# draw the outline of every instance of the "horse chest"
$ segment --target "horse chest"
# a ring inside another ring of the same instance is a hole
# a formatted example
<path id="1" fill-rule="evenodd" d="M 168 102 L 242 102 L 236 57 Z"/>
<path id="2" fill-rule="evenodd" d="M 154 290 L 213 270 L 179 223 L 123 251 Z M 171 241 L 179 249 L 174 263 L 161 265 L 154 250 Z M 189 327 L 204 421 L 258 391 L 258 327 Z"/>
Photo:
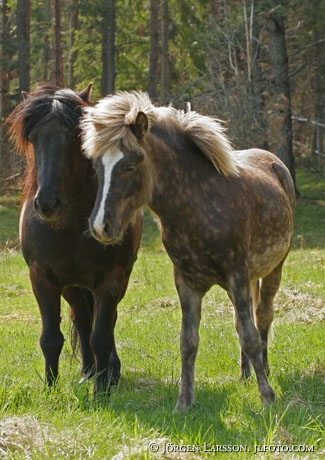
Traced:
<path id="1" fill-rule="evenodd" d="M 162 231 L 162 235 L 163 243 L 176 269 L 182 273 L 183 278 L 187 280 L 188 285 L 199 290 L 206 291 L 214 284 L 218 284 L 224 287 L 226 286 L 227 275 L 233 265 L 233 261 L 235 252 L 231 247 L 229 247 L 223 238 L 214 238 L 210 234 L 211 238 L 195 238 L 194 235 L 184 233 L 177 235 L 175 231 L 170 239 L 167 232 Z"/>
<path id="2" fill-rule="evenodd" d="M 85 236 L 83 232 L 55 231 L 51 229 L 47 224 L 39 223 L 36 218 L 33 222 L 29 221 L 22 244 L 22 250 L 27 263 L 30 266 L 35 263 L 44 269 L 51 279 L 56 280 L 56 283 L 62 286 L 75 285 L 88 287 L 90 288 L 98 282 L 97 279 L 104 277 L 105 272 L 109 272 L 113 265 L 115 258 L 115 254 L 108 254 L 98 242 L 89 237 Z"/>

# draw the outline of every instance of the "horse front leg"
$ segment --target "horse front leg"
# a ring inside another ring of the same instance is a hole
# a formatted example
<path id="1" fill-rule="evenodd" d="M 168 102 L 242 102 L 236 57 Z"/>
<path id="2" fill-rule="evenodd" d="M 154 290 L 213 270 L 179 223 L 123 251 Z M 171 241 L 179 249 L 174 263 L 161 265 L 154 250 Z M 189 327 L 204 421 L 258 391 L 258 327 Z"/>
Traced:
<path id="1" fill-rule="evenodd" d="M 50 281 L 44 271 L 36 264 L 32 264 L 29 271 L 32 288 L 38 304 L 41 316 L 42 324 L 42 331 L 40 339 L 40 344 L 45 360 L 45 381 L 50 387 L 55 383 L 58 377 L 58 368 L 59 358 L 64 342 L 64 338 L 61 332 L 60 327 L 61 318 L 60 315 L 60 305 L 61 289 Z"/>
<path id="2" fill-rule="evenodd" d="M 117 305 L 123 297 L 127 288 L 128 280 L 123 269 L 117 265 L 108 278 L 102 286 L 94 292 L 95 306 L 95 321 L 93 330 L 90 339 L 91 346 L 95 357 L 96 365 L 96 377 L 94 389 L 94 394 L 109 393 L 111 385 L 117 384 L 120 379 L 120 374 L 121 364 L 117 353 L 114 334 L 114 330 L 117 318 Z"/>
<path id="3" fill-rule="evenodd" d="M 110 386 L 118 383 L 120 376 L 120 370 L 121 364 L 116 349 L 114 334 L 114 328 L 117 316 L 117 305 L 118 301 L 116 296 L 108 296 L 98 302 L 95 301 L 95 321 L 93 330 L 90 338 L 90 342 L 95 358 L 95 378 L 94 393 L 97 394 L 109 393 Z"/>
<path id="4" fill-rule="evenodd" d="M 63 296 L 69 304 L 71 308 L 71 318 L 79 337 L 82 360 L 81 378 L 80 383 L 81 383 L 89 378 L 93 377 L 95 370 L 95 359 L 90 344 L 90 337 L 93 325 L 94 309 L 94 301 L 91 292 L 84 288 L 78 287 L 68 287 L 63 290 Z"/>
<path id="5" fill-rule="evenodd" d="M 114 386 L 118 384 L 120 380 L 121 374 L 120 369 L 121 371 L 121 363 L 118 355 L 117 352 L 115 341 L 114 330 L 117 319 L 117 310 L 115 310 L 115 319 L 113 319 L 114 323 L 113 330 L 113 347 L 111 351 L 109 359 L 108 376 L 109 385 Z"/>
<path id="6" fill-rule="evenodd" d="M 238 333 L 241 350 L 252 363 L 257 379 L 260 395 L 264 403 L 271 403 L 275 398 L 274 392 L 267 379 L 264 367 L 261 341 L 259 333 L 254 323 L 252 312 L 252 301 L 251 288 L 246 271 L 242 273 L 236 273 L 230 281 L 230 296 L 234 304 L 236 315 L 236 328 Z"/>
<path id="7" fill-rule="evenodd" d="M 195 398 L 194 393 L 195 361 L 199 345 L 199 328 L 201 316 L 201 306 L 203 294 L 196 291 L 188 287 L 180 274 L 175 269 L 175 283 L 180 300 L 182 311 L 182 320 L 180 344 L 182 365 L 181 376 L 181 383 L 176 405 L 174 410 L 176 411 L 184 409 L 188 409 L 192 407 Z"/>
<path id="8" fill-rule="evenodd" d="M 240 379 L 244 381 L 248 380 L 251 376 L 251 369 L 250 362 L 246 354 L 245 354 L 241 348 L 240 353 Z M 251 282 L 252 306 L 251 311 L 251 316 L 254 322 L 254 316 L 253 311 L 255 311 L 256 306 L 259 299 L 259 280 L 255 280 L 257 281 Z M 235 327 L 238 334 L 238 326 L 237 313 L 235 315 Z M 230 292 L 227 293 L 234 306 L 235 303 L 232 297 Z M 250 304 L 251 306 L 251 301 Z M 236 309 L 235 312 L 236 313 Z"/>

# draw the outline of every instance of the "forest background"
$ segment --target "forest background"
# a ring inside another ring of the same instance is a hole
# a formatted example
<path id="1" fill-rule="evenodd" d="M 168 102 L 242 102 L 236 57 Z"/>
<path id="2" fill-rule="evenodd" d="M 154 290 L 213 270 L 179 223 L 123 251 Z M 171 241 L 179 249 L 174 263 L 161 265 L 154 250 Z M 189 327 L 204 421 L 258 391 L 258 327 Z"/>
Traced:
<path id="1" fill-rule="evenodd" d="M 21 91 L 31 91 L 40 81 L 49 81 L 81 91 L 90 81 L 94 82 L 93 100 L 117 90 L 145 90 L 157 104 L 171 103 L 183 109 L 188 100 L 194 110 L 223 119 L 235 148 L 262 147 L 275 152 L 287 165 L 295 179 L 295 164 L 302 161 L 321 173 L 324 159 L 323 138 L 325 123 L 325 0 L 284 0 L 280 2 L 272 0 L 130 0 L 16 0 L 0 0 L 1 13 L 0 68 L 0 191 L 6 191 L 21 173 L 23 166 L 8 142 L 4 121 L 12 109 L 21 99 Z"/>

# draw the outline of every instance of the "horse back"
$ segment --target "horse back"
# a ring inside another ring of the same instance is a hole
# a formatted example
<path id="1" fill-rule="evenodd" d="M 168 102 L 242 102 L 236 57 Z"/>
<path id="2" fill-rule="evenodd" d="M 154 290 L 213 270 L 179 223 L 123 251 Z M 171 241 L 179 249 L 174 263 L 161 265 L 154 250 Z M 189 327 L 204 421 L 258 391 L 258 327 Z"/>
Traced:
<path id="1" fill-rule="evenodd" d="M 270 152 L 262 149 L 253 148 L 251 149 L 239 151 L 235 151 L 234 154 L 242 169 L 243 180 L 246 180 L 252 184 L 252 188 L 260 189 L 265 194 L 270 193 L 274 195 L 274 199 L 278 194 L 286 197 L 293 212 L 295 205 L 295 189 L 291 173 L 285 165 L 277 156 Z"/>

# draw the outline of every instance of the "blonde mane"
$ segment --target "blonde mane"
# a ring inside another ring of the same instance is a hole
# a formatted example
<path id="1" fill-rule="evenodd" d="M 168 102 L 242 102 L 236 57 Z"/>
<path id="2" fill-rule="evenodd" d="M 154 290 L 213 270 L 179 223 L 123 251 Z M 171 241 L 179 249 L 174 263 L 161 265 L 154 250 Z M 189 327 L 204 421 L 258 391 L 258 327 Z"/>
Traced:
<path id="1" fill-rule="evenodd" d="M 134 91 L 130 92 L 119 92 L 101 99 L 94 107 L 84 107 L 84 116 L 81 122 L 83 146 L 86 156 L 90 158 L 97 158 L 103 156 L 108 149 L 117 145 L 122 141 L 124 146 L 128 149 L 138 149 L 138 141 L 130 128 L 135 122 L 138 112 L 144 112 L 148 119 L 149 127 L 163 125 L 167 128 L 176 130 L 192 140 L 200 150 L 213 164 L 220 173 L 226 176 L 239 176 L 239 169 L 235 158 L 232 154 L 232 147 L 219 120 L 211 117 L 201 115 L 193 111 L 184 112 L 171 107 L 155 107 L 150 100 L 148 94 L 141 92 Z"/>

